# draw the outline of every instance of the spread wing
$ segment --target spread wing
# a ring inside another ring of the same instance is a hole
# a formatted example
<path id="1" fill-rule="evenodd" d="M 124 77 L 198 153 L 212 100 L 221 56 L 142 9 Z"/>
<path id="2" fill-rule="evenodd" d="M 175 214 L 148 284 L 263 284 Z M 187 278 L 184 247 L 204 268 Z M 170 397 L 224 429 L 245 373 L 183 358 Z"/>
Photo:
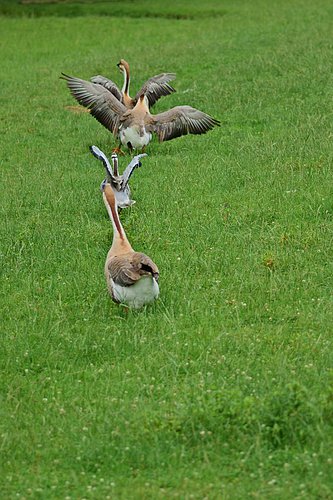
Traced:
<path id="1" fill-rule="evenodd" d="M 97 146 L 93 145 L 89 147 L 89 148 L 92 154 L 103 163 L 104 167 L 106 171 L 107 177 L 110 183 L 115 181 L 114 176 L 113 170 L 108 159 L 104 153 L 104 152 L 100 150 Z"/>
<path id="2" fill-rule="evenodd" d="M 125 107 L 111 92 L 101 85 L 90 82 L 74 77 L 72 77 L 62 73 L 63 77 L 66 81 L 69 89 L 74 98 L 82 105 L 90 109 L 90 114 L 94 116 L 98 121 L 115 135 L 117 134 L 121 117 L 126 111 Z"/>
<path id="3" fill-rule="evenodd" d="M 133 158 L 123 173 L 122 178 L 122 189 L 125 189 L 135 168 L 140 167 L 141 165 L 140 158 L 147 156 L 148 155 L 144 153 L 138 155 Z"/>
<path id="4" fill-rule="evenodd" d="M 192 134 L 203 134 L 210 130 L 215 126 L 219 126 L 220 122 L 203 112 L 189 106 L 177 106 L 165 112 L 155 115 L 151 115 L 148 123 L 145 129 L 149 132 L 154 132 L 158 135 L 159 141 L 166 141 L 183 135 Z"/>
<path id="5" fill-rule="evenodd" d="M 116 84 L 111 80 L 107 78 L 100 75 L 98 75 L 91 78 L 90 81 L 93 83 L 101 85 L 109 91 L 121 102 L 123 102 L 123 99 L 122 94 L 120 90 Z"/>
<path id="6" fill-rule="evenodd" d="M 126 254 L 114 257 L 109 261 L 108 268 L 111 279 L 117 284 L 121 286 L 130 286 L 134 284 L 144 275 L 150 274 L 158 278 L 159 271 L 157 267 L 149 257 L 139 252 L 134 252 L 131 254 Z"/>
<path id="7" fill-rule="evenodd" d="M 136 95 L 134 100 L 137 102 L 141 94 L 145 94 L 148 99 L 149 103 L 149 107 L 153 106 L 156 102 L 161 96 L 166 96 L 176 91 L 168 82 L 175 79 L 176 75 L 173 73 L 163 73 L 152 77 L 148 80 L 145 83 Z"/>

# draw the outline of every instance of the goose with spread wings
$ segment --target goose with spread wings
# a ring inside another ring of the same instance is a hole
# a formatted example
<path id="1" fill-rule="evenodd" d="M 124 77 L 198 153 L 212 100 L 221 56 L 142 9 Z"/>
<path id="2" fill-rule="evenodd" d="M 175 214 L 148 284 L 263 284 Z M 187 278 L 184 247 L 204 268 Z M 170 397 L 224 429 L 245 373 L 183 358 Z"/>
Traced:
<path id="1" fill-rule="evenodd" d="M 149 107 L 152 107 L 160 97 L 168 95 L 176 91 L 168 82 L 174 80 L 176 76 L 174 73 L 163 73 L 154 76 L 147 80 L 133 99 L 129 94 L 130 80 L 130 68 L 128 62 L 123 59 L 121 59 L 117 65 L 120 71 L 123 75 L 123 86 L 120 91 L 118 87 L 114 82 L 100 75 L 93 77 L 89 80 L 93 83 L 98 84 L 104 87 L 108 90 L 124 104 L 127 109 L 133 109 L 137 102 L 141 94 L 145 94 L 149 102 Z"/>
<path id="2" fill-rule="evenodd" d="M 133 99 L 129 94 L 130 80 L 130 68 L 128 62 L 123 59 L 121 59 L 117 65 L 120 71 L 123 75 L 123 85 L 121 91 L 119 88 L 113 81 L 101 75 L 91 77 L 90 82 L 96 85 L 94 88 L 97 94 L 99 89 L 102 95 L 106 91 L 108 92 L 118 99 L 128 109 L 133 109 L 142 93 L 146 95 L 149 103 L 149 107 L 152 107 L 160 97 L 168 95 L 176 91 L 168 82 L 174 80 L 176 76 L 174 73 L 163 73 L 154 76 L 147 80 Z M 61 78 L 67 80 L 69 88 L 70 88 L 69 82 L 72 77 L 71 77 L 63 73 Z M 89 81 L 82 80 L 82 84 L 89 84 Z"/>
<path id="3" fill-rule="evenodd" d="M 77 78 L 64 75 L 71 93 L 80 104 L 89 108 L 91 114 L 116 137 L 120 139 L 121 143 L 131 149 L 144 149 L 152 139 L 152 135 L 156 134 L 160 142 L 170 140 L 188 134 L 204 134 L 215 126 L 219 126 L 220 122 L 207 114 L 190 106 L 177 106 L 167 111 L 154 115 L 149 112 L 149 100 L 143 92 L 140 96 L 133 109 L 129 109 L 109 91 L 96 83 L 88 82 Z"/>

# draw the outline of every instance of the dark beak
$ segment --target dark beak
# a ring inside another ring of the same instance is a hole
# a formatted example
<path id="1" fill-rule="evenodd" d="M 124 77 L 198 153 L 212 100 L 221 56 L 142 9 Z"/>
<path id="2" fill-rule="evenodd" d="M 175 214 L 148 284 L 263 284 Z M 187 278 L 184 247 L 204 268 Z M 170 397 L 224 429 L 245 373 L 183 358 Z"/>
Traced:
<path id="1" fill-rule="evenodd" d="M 153 273 L 153 279 L 154 277 L 157 283 L 159 279 L 159 273 Z"/>

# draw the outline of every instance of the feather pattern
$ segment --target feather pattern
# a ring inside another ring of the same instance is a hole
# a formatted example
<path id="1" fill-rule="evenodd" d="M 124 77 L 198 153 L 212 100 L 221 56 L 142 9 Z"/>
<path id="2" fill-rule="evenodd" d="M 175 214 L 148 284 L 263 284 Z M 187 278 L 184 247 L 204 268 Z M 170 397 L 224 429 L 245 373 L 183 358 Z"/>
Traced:
<path id="1" fill-rule="evenodd" d="M 152 107 L 157 101 L 160 97 L 168 95 L 177 91 L 167 82 L 174 80 L 177 76 L 173 73 L 163 73 L 150 78 L 145 83 L 136 95 L 133 101 L 136 104 L 142 94 L 146 95 L 149 103 L 149 107 Z"/>
<path id="2" fill-rule="evenodd" d="M 116 136 L 119 128 L 120 118 L 126 111 L 126 107 L 109 91 L 103 86 L 74 77 L 72 77 L 62 73 L 63 77 L 66 81 L 69 89 L 74 98 L 82 105 L 90 109 L 91 113 L 96 119 Z"/>
<path id="3" fill-rule="evenodd" d="M 146 128 L 147 131 L 155 132 L 161 142 L 173 139 L 183 135 L 192 134 L 203 134 L 210 130 L 215 126 L 221 123 L 207 114 L 190 106 L 177 106 L 165 112 L 155 115 L 151 115 L 151 119 Z"/>
<path id="4" fill-rule="evenodd" d="M 109 261 L 108 266 L 109 276 L 115 283 L 121 286 L 128 286 L 132 285 L 139 280 L 145 275 L 149 275 L 154 276 L 155 279 L 158 279 L 159 272 L 157 267 L 149 257 L 142 253 L 138 252 L 131 252 L 131 253 L 119 255 L 114 257 Z"/>
<path id="5" fill-rule="evenodd" d="M 101 75 L 98 75 L 93 77 L 89 80 L 93 83 L 98 84 L 102 86 L 112 93 L 117 99 L 123 103 L 123 97 L 121 92 L 117 85 L 111 80 Z"/>

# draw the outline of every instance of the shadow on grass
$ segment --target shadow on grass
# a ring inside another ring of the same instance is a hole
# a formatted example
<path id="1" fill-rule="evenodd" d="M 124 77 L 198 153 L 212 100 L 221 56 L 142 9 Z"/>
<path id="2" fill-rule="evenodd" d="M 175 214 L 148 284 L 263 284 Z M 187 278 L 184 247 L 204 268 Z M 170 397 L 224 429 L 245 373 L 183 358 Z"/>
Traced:
<path id="1" fill-rule="evenodd" d="M 221 16 L 225 15 L 225 11 L 218 5 L 209 2 L 205 3 L 195 0 L 190 4 L 184 1 L 179 3 L 175 6 L 166 3 L 161 0 L 158 0 L 153 3 L 147 0 L 141 0 L 137 2 L 130 1 L 103 1 L 97 2 L 90 0 L 73 1 L 61 0 L 3 0 L 0 5 L 0 15 L 12 17 L 19 17 L 23 16 L 32 17 L 54 16 L 67 17 L 77 17 L 90 15 L 119 17 L 142 18 L 162 18 L 176 20 L 185 19 L 190 20 Z"/>

